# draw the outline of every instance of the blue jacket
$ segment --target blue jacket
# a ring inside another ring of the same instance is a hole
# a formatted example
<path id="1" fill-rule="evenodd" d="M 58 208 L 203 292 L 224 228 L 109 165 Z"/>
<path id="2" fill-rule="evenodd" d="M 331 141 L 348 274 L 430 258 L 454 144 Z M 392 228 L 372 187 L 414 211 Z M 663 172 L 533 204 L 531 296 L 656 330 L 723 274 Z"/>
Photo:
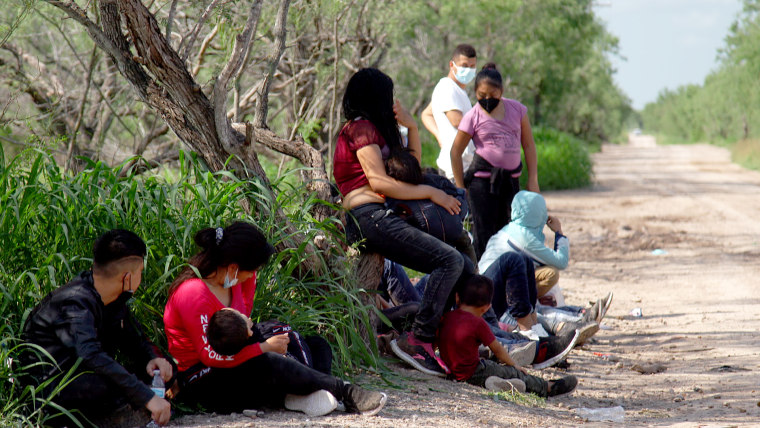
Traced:
<path id="1" fill-rule="evenodd" d="M 522 252 L 532 258 L 536 266 L 549 265 L 563 270 L 567 267 L 569 259 L 569 239 L 561 234 L 555 232 L 555 241 L 553 249 L 546 247 L 544 243 L 545 239 L 543 229 L 548 217 L 545 200 L 540 194 L 528 191 L 520 191 L 514 196 L 511 207 L 511 222 L 490 238 L 485 251 L 480 260 L 479 265 L 480 272 L 484 272 L 499 256 L 508 251 Z"/>

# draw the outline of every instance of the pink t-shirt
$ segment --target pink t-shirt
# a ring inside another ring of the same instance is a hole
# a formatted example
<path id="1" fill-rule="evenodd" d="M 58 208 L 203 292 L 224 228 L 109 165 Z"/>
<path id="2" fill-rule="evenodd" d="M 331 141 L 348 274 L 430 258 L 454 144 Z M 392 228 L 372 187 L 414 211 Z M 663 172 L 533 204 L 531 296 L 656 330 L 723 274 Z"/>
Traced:
<path id="1" fill-rule="evenodd" d="M 478 104 L 463 116 L 458 128 L 459 130 L 471 135 L 476 149 L 476 153 L 487 161 L 493 166 L 508 170 L 517 168 L 521 160 L 521 122 L 527 111 L 527 107 L 515 100 L 502 98 L 505 108 L 504 118 L 500 120 L 490 117 L 482 107 Z M 517 173 L 512 176 L 517 177 L 521 173 Z"/>
<path id="2" fill-rule="evenodd" d="M 215 312 L 225 307 L 201 279 L 191 279 L 184 282 L 172 293 L 165 307 L 164 322 L 170 354 L 177 360 L 179 370 L 183 372 L 199 362 L 209 367 L 229 368 L 262 354 L 259 343 L 248 345 L 234 356 L 223 356 L 215 352 L 208 343 L 206 333 L 209 319 Z M 250 316 L 256 287 L 256 275 L 243 283 L 232 287 L 232 297 L 230 307 Z"/>

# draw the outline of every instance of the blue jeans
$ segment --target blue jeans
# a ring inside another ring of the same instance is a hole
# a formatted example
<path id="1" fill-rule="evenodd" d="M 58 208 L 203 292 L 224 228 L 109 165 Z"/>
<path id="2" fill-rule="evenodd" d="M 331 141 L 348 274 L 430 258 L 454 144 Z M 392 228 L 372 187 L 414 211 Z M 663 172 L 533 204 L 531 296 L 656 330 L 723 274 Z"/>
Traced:
<path id="1" fill-rule="evenodd" d="M 386 258 L 384 265 L 382 280 L 379 290 L 387 294 L 393 304 L 398 305 L 409 303 L 420 303 L 422 292 L 419 292 L 411 282 L 403 267 L 403 266 Z"/>
<path id="2" fill-rule="evenodd" d="M 533 311 L 537 303 L 537 292 L 533 262 L 525 255 L 515 252 L 506 252 L 496 259 L 483 274 L 494 282 L 494 293 L 492 301 L 493 309 L 498 319 L 506 312 L 515 319 L 525 317 Z"/>
<path id="3" fill-rule="evenodd" d="M 421 272 L 430 273 L 412 329 L 415 337 L 424 342 L 433 342 L 440 319 L 445 311 L 453 306 L 455 285 L 460 281 L 466 281 L 475 271 L 474 265 L 457 250 L 434 237 L 410 225 L 379 203 L 369 203 L 352 209 L 347 219 L 346 231 L 349 242 L 356 242 L 364 238 L 364 249 L 378 253 L 384 257 L 402 265 Z"/>

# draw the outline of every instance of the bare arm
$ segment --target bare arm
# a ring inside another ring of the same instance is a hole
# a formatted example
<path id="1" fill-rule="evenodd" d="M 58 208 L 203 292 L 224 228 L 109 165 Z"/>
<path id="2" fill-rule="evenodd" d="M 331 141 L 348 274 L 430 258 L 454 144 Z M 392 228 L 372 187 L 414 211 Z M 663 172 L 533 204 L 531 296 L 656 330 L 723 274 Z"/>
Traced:
<path id="1" fill-rule="evenodd" d="M 451 110 L 445 112 L 446 117 L 454 128 L 458 128 L 459 125 L 463 117 L 463 113 L 461 111 L 457 110 Z"/>
<path id="2" fill-rule="evenodd" d="M 458 214 L 460 211 L 460 202 L 455 198 L 448 195 L 440 189 L 425 185 L 415 185 L 395 180 L 386 174 L 379 145 L 371 144 L 356 151 L 359 161 L 373 191 L 383 195 L 402 200 L 429 199 L 447 210 L 450 214 Z"/>
<path id="3" fill-rule="evenodd" d="M 456 186 L 463 189 L 465 187 L 463 179 L 464 172 L 463 171 L 463 165 L 462 156 L 472 136 L 462 131 L 458 131 L 453 143 L 450 156 L 451 158 L 452 169 Z"/>
<path id="4" fill-rule="evenodd" d="M 425 128 L 438 140 L 439 138 L 437 125 L 434 118 L 432 110 L 432 103 L 429 103 L 421 113 L 421 120 Z M 439 144 L 440 147 L 440 141 Z"/>
<path id="5" fill-rule="evenodd" d="M 521 371 L 525 372 L 524 368 L 516 364 L 516 363 L 509 355 L 506 349 L 499 341 L 495 339 L 492 343 L 488 345 L 491 350 L 498 359 L 498 360 L 507 365 L 512 366 Z"/>
<path id="6" fill-rule="evenodd" d="M 528 175 L 527 190 L 535 192 L 540 192 L 537 175 L 537 157 L 535 144 L 529 119 L 527 115 L 524 115 L 521 121 L 521 143 L 527 165 Z"/>

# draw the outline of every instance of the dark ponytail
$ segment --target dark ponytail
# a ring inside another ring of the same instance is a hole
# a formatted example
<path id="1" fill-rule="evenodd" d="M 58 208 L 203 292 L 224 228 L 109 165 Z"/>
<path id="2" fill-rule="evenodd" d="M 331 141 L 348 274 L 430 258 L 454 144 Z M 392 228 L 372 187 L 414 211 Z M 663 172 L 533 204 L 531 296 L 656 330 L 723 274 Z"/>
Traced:
<path id="1" fill-rule="evenodd" d="M 497 69 L 496 63 L 490 62 L 483 66 L 481 70 L 477 75 L 475 81 L 475 87 L 477 91 L 477 89 L 481 83 L 486 83 L 492 86 L 497 87 L 503 90 L 503 80 L 501 75 Z"/>
<path id="2" fill-rule="evenodd" d="M 275 251 L 273 246 L 267 242 L 262 232 L 254 225 L 244 222 L 236 222 L 224 228 L 206 228 L 197 232 L 194 238 L 196 243 L 202 250 L 190 258 L 188 264 L 195 267 L 202 278 L 209 276 L 219 268 L 234 263 L 238 265 L 241 271 L 253 271 L 262 266 Z M 196 277 L 195 272 L 188 265 L 168 288 L 170 296 L 183 282 Z"/>

